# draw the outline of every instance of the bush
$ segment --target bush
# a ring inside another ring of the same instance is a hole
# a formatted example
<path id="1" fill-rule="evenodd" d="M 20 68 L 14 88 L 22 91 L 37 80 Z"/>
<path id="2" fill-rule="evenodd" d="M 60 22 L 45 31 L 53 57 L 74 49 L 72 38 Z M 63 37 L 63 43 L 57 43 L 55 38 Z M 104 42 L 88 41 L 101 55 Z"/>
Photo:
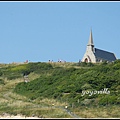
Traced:
<path id="1" fill-rule="evenodd" d="M 90 62 L 88 63 L 84 62 L 80 62 L 76 64 L 79 66 L 84 67 L 93 67 L 94 65 L 94 64 Z"/>
<path id="2" fill-rule="evenodd" d="M 97 103 L 101 105 L 114 104 L 118 104 L 119 102 L 118 95 L 120 94 L 116 92 L 117 91 L 119 91 L 120 75 L 120 68 L 117 67 L 117 70 L 111 68 L 115 65 L 118 65 L 118 63 L 112 64 L 100 65 L 102 64 L 93 65 L 93 67 L 88 67 L 90 68 L 85 67 L 79 68 L 75 68 L 72 66 L 71 68 L 55 67 L 54 66 L 54 70 L 50 64 L 42 63 L 31 63 L 26 65 L 26 71 L 32 72 L 31 71 L 41 74 L 42 75 L 38 78 L 28 83 L 18 84 L 15 89 L 16 92 L 23 95 L 27 96 L 29 98 L 33 99 L 41 97 L 53 98 L 58 99 L 59 99 L 61 95 L 62 99 L 68 99 L 69 97 L 69 103 L 71 103 L 77 100 L 79 96 L 80 101 L 82 101 L 86 104 L 90 102 L 88 101 L 84 101 L 86 99 L 92 99 L 96 100 L 96 98 L 99 102 Z M 110 92 L 111 91 L 115 91 L 114 93 L 111 92 L 111 97 L 107 95 L 100 95 L 96 94 L 92 96 L 84 95 L 86 96 L 81 97 L 80 95 L 82 92 L 82 90 L 94 90 L 98 91 L 103 89 L 105 88 L 109 88 Z M 88 66 L 92 66 L 92 64 L 90 63 L 79 63 L 82 65 Z M 91 102 L 91 104 L 95 104 L 93 103 Z M 63 94 L 66 93 L 68 94 Z M 116 98 L 115 96 L 116 94 Z"/>
<path id="3" fill-rule="evenodd" d="M 22 77 L 21 74 L 14 74 L 7 76 L 7 79 L 11 80 L 14 79 L 21 78 Z"/>
<path id="4" fill-rule="evenodd" d="M 0 79 L 0 84 L 5 84 L 3 79 Z"/>
<path id="5" fill-rule="evenodd" d="M 112 95 L 114 96 L 107 95 L 103 97 L 102 97 L 99 102 L 99 104 L 104 106 L 107 105 L 115 104 L 119 101 L 118 100 L 117 98 L 119 97 Z"/>
<path id="6" fill-rule="evenodd" d="M 0 72 L 0 76 L 4 75 L 3 74 L 1 70 Z"/>

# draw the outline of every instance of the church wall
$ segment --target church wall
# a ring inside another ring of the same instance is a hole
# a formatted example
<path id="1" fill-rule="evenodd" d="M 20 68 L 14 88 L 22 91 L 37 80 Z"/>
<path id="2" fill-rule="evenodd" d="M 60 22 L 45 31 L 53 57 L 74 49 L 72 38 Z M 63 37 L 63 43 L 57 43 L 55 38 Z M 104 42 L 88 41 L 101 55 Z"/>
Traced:
<path id="1" fill-rule="evenodd" d="M 92 50 L 89 50 L 89 48 L 87 48 L 86 52 L 83 57 L 82 62 L 85 62 L 86 57 L 88 60 L 88 62 L 96 63 L 96 59 L 94 54 Z"/>

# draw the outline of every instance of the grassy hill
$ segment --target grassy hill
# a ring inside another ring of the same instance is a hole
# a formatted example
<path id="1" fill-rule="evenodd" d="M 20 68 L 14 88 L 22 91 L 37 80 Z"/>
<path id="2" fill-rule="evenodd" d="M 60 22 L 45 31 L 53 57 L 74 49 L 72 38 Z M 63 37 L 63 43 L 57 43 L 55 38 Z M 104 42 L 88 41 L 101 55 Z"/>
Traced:
<path id="1" fill-rule="evenodd" d="M 67 63 L 69 62 L 63 63 L 46 63 L 42 62 L 22 64 L 0 64 L 0 92 L 1 90 L 0 97 L 0 114 L 3 114 L 4 111 L 10 114 L 23 114 L 29 116 L 35 115 L 40 117 L 51 118 L 70 118 L 74 117 L 87 118 L 116 118 L 120 117 L 119 110 L 120 112 L 120 60 L 117 60 L 113 63 L 106 63 L 106 62 L 98 64 L 86 63 Z M 26 83 L 25 80 L 26 78 L 23 76 L 27 76 L 28 81 Z M 65 107 L 67 104 L 67 110 Z"/>

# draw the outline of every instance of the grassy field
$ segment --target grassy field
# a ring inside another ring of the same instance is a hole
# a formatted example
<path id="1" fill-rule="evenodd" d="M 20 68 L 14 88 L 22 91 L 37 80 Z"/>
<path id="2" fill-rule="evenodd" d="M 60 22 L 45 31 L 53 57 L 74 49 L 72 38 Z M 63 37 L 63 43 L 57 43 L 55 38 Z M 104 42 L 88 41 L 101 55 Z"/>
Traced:
<path id="1" fill-rule="evenodd" d="M 79 105 L 75 106 L 75 105 L 71 107 L 70 103 L 66 101 L 61 101 L 56 99 L 50 98 L 45 97 L 47 98 L 42 97 L 38 98 L 32 100 L 25 96 L 18 94 L 14 92 L 14 89 L 18 83 L 20 83 L 24 82 L 24 81 L 23 77 L 16 78 L 11 80 L 4 76 L 1 76 L 0 79 L 4 80 L 4 84 L 0 84 L 0 115 L 3 115 L 4 113 L 8 113 L 12 115 L 14 115 L 21 114 L 29 117 L 30 116 L 36 116 L 42 118 L 74 118 L 76 114 L 79 118 L 120 118 L 120 112 L 119 114 L 120 108 L 120 106 L 115 105 L 101 106 L 83 106 Z M 52 68 L 60 67 L 69 68 L 74 66 L 76 68 L 82 68 L 79 66 L 75 66 L 75 63 L 52 63 L 50 64 L 54 67 Z M 42 75 L 34 72 L 32 72 L 28 75 L 30 82 L 33 81 L 41 76 Z M 4 65 L 6 64 L 1 64 L 0 67 L 2 68 L 19 65 L 20 64 L 14 65 L 16 64 Z M 68 107 L 67 109 L 71 112 L 68 112 L 65 108 L 66 104 Z M 49 76 L 51 74 L 49 73 L 45 74 Z M 12 67 L 12 70 L 16 70 L 15 68 L 13 69 Z"/>
<path id="2" fill-rule="evenodd" d="M 21 114 L 29 117 L 30 116 L 36 116 L 42 118 L 63 118 L 63 117 L 67 118 L 71 118 L 71 116 L 63 109 L 66 104 L 67 103 L 60 103 L 54 99 L 49 99 L 45 98 L 41 99 L 31 100 L 24 96 L 14 93 L 13 90 L 17 84 L 24 81 L 24 79 L 23 78 L 19 78 L 12 80 L 10 80 L 6 78 L 1 77 L 4 81 L 4 85 L 0 85 L 0 113 L 2 116 L 5 112 L 6 113 L 13 115 Z M 33 73 L 29 74 L 29 76 L 30 81 L 31 81 L 39 77 L 40 75 L 38 74 Z M 15 64 L 9 65 L 5 64 L 1 64 L 1 66 L 2 68 L 12 66 L 16 66 Z M 17 65 L 19 65 L 18 63 Z"/>
<path id="3" fill-rule="evenodd" d="M 61 106 L 62 107 L 66 106 L 65 105 L 65 103 L 62 103 L 62 104 L 57 101 L 53 99 L 39 99 L 33 100 L 33 101 L 29 99 L 24 96 L 19 95 L 13 92 L 13 90 L 16 84 L 20 82 L 23 82 L 23 79 L 16 79 L 14 80 L 5 80 L 5 85 L 0 85 L 0 114 L 2 115 L 4 113 L 8 113 L 12 115 L 23 114 L 21 115 L 31 116 L 35 115 L 36 116 L 44 118 L 59 118 L 66 117 L 71 118 L 71 116 L 67 114 L 64 110 L 59 108 Z M 36 76 L 32 74 L 29 76 L 34 76 L 34 78 L 37 77 L 37 74 Z M 57 107 L 58 105 L 59 107 Z"/>

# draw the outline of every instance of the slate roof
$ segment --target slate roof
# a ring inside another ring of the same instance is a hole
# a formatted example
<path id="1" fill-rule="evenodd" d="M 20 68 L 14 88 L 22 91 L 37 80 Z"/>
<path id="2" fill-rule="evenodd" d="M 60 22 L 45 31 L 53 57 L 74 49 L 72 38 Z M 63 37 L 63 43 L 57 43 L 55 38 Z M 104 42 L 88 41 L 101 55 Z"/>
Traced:
<path id="1" fill-rule="evenodd" d="M 116 58 L 114 54 L 110 52 L 102 50 L 95 48 L 95 53 L 94 53 L 96 57 L 97 58 L 109 61 L 111 62 L 116 60 Z"/>

